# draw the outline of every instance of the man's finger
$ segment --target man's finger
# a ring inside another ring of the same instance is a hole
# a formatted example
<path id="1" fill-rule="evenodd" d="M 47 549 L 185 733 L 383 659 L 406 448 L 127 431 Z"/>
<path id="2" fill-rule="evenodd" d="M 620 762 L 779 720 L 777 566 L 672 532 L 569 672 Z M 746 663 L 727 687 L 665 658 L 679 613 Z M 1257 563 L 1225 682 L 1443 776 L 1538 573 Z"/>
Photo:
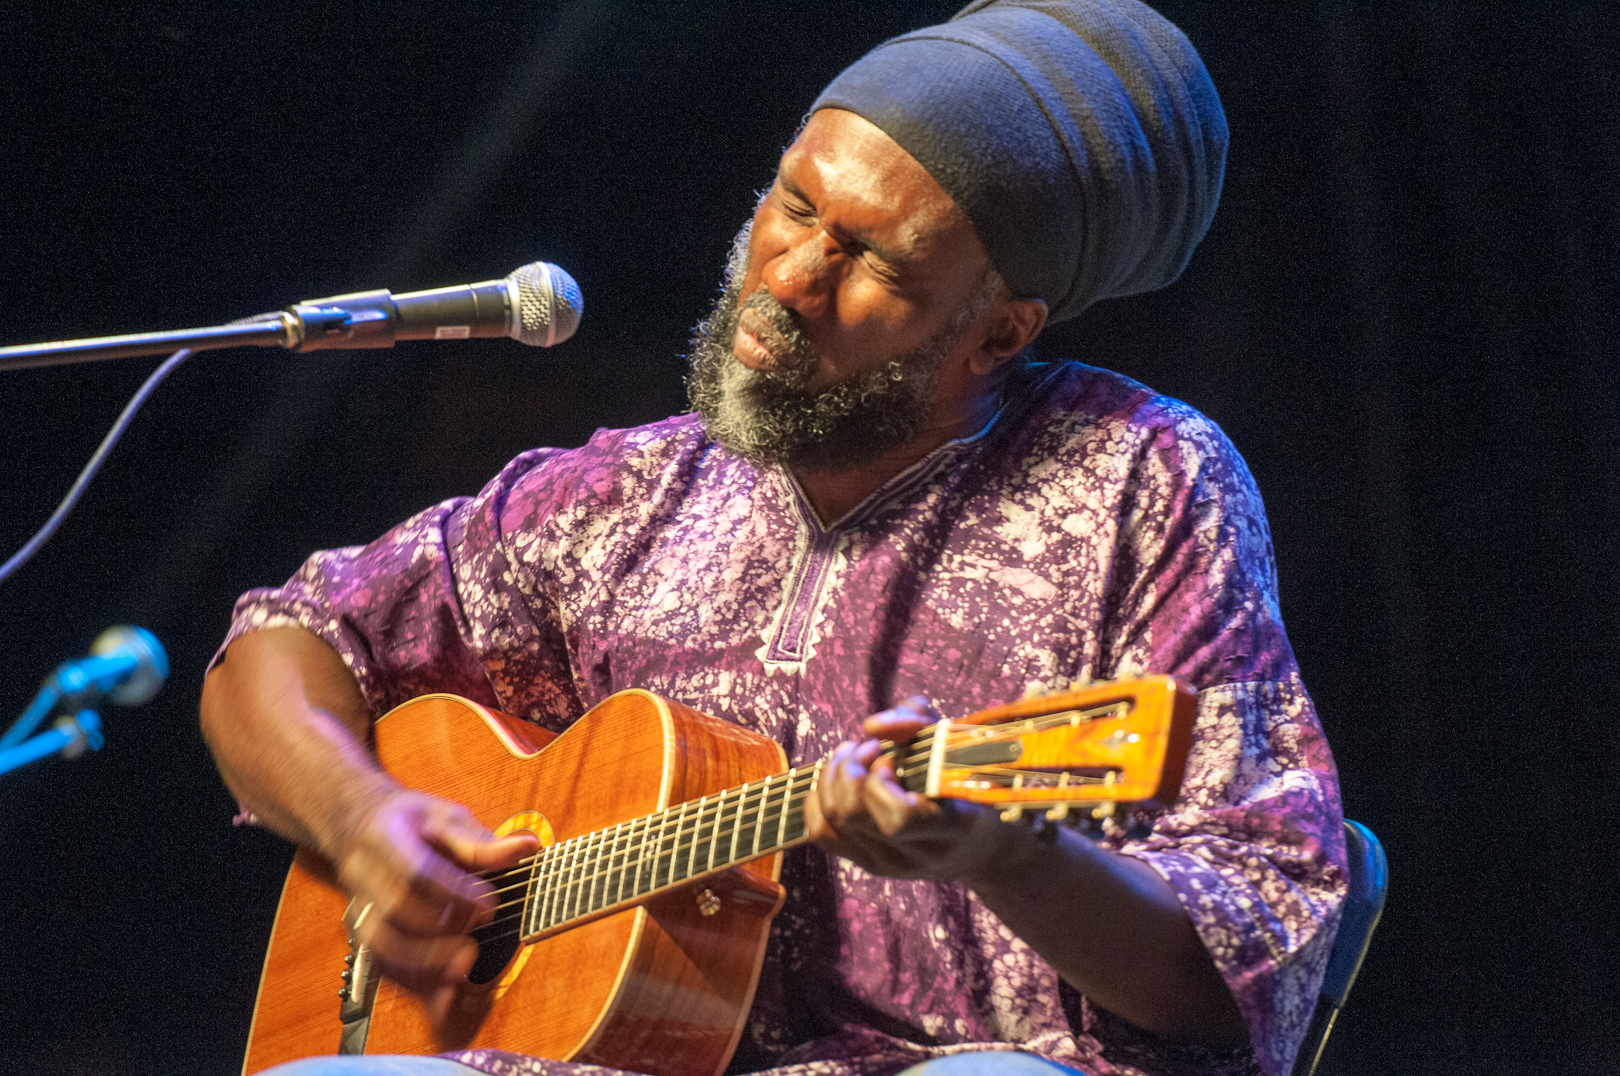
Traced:
<path id="1" fill-rule="evenodd" d="M 901 788 L 895 780 L 893 766 L 885 761 L 873 766 L 860 787 L 863 805 L 880 831 L 888 837 L 902 831 L 916 816 L 937 813 L 937 808 L 931 801 Z"/>
<path id="2" fill-rule="evenodd" d="M 496 902 L 492 884 L 467 873 L 430 847 L 424 846 L 422 855 L 413 870 L 405 899 L 390 911 L 389 919 L 402 930 L 420 935 L 455 935 L 464 934 L 490 919 Z"/>
<path id="3" fill-rule="evenodd" d="M 895 741 L 908 739 L 923 728 L 941 720 L 942 716 L 930 701 L 922 696 L 913 695 L 908 697 L 892 708 L 873 715 L 865 719 L 863 726 L 868 736 Z"/>
<path id="4" fill-rule="evenodd" d="M 449 848 L 461 866 L 468 869 L 483 872 L 510 868 L 537 852 L 540 846 L 538 837 L 529 831 L 521 831 L 504 837 L 474 844 L 469 847 Z"/>
<path id="5" fill-rule="evenodd" d="M 486 828 L 462 806 L 439 800 L 423 822 L 422 837 L 455 860 L 464 862 L 477 854 L 477 849 L 496 840 L 493 833 Z"/>
<path id="6" fill-rule="evenodd" d="M 834 828 L 838 828 L 840 823 L 861 810 L 860 786 L 868 774 L 868 768 L 877 753 L 878 745 L 873 740 L 860 743 L 845 743 L 835 750 L 824 765 L 817 783 L 816 793 L 823 813 Z"/>

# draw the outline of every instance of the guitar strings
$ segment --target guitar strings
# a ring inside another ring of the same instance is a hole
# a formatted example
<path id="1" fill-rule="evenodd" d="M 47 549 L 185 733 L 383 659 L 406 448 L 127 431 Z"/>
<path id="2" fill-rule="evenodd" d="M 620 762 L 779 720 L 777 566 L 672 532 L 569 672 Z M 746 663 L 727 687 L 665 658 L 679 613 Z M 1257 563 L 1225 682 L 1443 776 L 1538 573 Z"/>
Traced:
<path id="1" fill-rule="evenodd" d="M 706 839 L 699 834 L 707 822 L 718 823 L 723 816 L 734 808 L 717 800 L 712 814 L 707 806 L 693 819 L 683 819 L 674 813 L 660 825 L 644 828 L 640 845 L 627 844 L 624 850 L 625 859 L 619 863 L 602 863 L 602 852 L 610 847 L 605 837 L 617 827 L 585 835 L 547 848 L 536 859 L 543 857 L 552 860 L 545 866 L 557 866 L 562 876 L 546 880 L 546 895 L 591 885 L 617 872 L 620 876 L 622 893 L 625 873 L 635 868 L 638 881 L 641 867 L 650 862 L 654 863 L 652 891 L 675 884 L 673 873 L 681 855 L 706 844 L 718 850 L 717 838 L 725 836 L 715 826 Z M 754 804 L 742 803 L 739 814 L 740 823 L 733 832 L 739 833 L 751 824 L 757 829 L 766 808 L 785 805 L 789 811 L 801 804 L 813 782 L 814 768 L 794 773 L 794 780 L 771 790 Z M 528 888 L 542 877 L 532 870 L 523 881 L 496 890 L 497 894 Z M 668 821 L 675 821 L 678 829 L 673 833 L 676 843 L 667 849 L 663 847 L 663 839 L 668 835 Z M 665 876 L 671 879 L 660 887 L 656 882 L 659 863 L 667 863 L 670 869 Z M 577 877 L 567 877 L 569 870 L 588 865 L 593 872 Z M 525 903 L 529 898 L 524 897 L 498 904 L 496 911 Z M 726 858 L 725 867 L 757 857 L 751 854 L 744 858 Z M 562 860 L 569 853 L 577 854 L 579 860 L 574 864 L 562 864 Z M 680 882 L 711 871 L 706 863 L 698 874 L 684 874 Z M 602 836 L 595 849 L 588 848 L 589 839 Z M 581 839 L 586 842 L 570 849 L 564 846 Z M 645 836 L 656 831 L 657 839 L 649 843 Z M 621 853 L 608 851 L 609 859 Z M 687 829 L 687 822 L 692 821 L 692 829 Z M 587 863 L 594 854 L 595 863 Z M 725 869 L 717 864 L 713 870 Z M 631 852 L 640 853 L 630 859 Z M 760 856 L 771 854 L 762 850 Z M 639 881 L 632 888 L 639 889 Z"/>
<path id="2" fill-rule="evenodd" d="M 602 905 L 595 902 L 594 887 L 588 892 L 582 890 L 588 884 L 610 875 L 616 870 L 623 871 L 634 865 L 638 868 L 650 859 L 657 861 L 664 859 L 664 855 L 655 852 L 652 856 L 643 856 L 628 861 L 619 867 L 611 867 L 577 879 L 557 880 L 561 883 L 547 890 L 546 896 L 561 895 L 565 903 L 571 895 L 577 899 L 574 912 L 561 919 L 546 924 L 540 929 L 548 929 L 565 924 L 625 902 L 620 898 Z M 630 900 L 654 894 L 660 890 L 673 888 L 697 876 L 690 875 L 677 879 L 673 879 L 640 893 L 632 893 Z M 525 934 L 521 924 L 517 929 L 479 937 L 480 943 L 489 943 Z M 479 930 L 486 930 L 490 927 L 515 921 L 520 923 L 524 915 L 520 911 L 498 916 Z M 528 903 L 527 897 L 499 904 L 497 911 L 522 908 Z M 689 851 L 698 841 L 671 849 L 671 860 L 682 851 Z M 809 790 L 808 785 L 789 794 L 789 798 L 797 794 L 801 800 Z M 588 902 L 593 906 L 588 910 L 579 910 L 580 906 Z M 727 866 L 748 861 L 741 859 L 727 862 Z M 774 847 L 771 852 L 761 851 L 761 858 L 779 849 Z"/>
<path id="3" fill-rule="evenodd" d="M 571 853 L 586 857 L 607 847 L 610 841 L 616 844 L 624 831 L 633 832 L 637 824 L 642 824 L 639 845 L 627 843 L 626 850 L 645 853 L 636 859 L 626 861 L 625 866 L 639 866 L 648 860 L 648 837 L 657 834 L 651 853 L 653 858 L 678 855 L 705 841 L 696 836 L 706 825 L 719 822 L 726 814 L 735 814 L 737 832 L 760 823 L 764 811 L 796 796 L 807 794 L 806 778 L 814 778 L 820 763 L 781 775 L 772 775 L 771 781 L 788 778 L 767 790 L 763 780 L 754 785 L 745 785 L 743 797 L 735 802 L 728 802 L 722 797 L 702 806 L 696 816 L 682 817 L 683 809 L 701 801 L 692 801 L 547 846 L 501 873 L 508 875 L 525 865 L 537 869 L 553 865 Z M 676 822 L 675 840 L 690 836 L 695 840 L 667 849 L 661 848 L 662 840 L 670 834 L 669 825 Z M 534 876 L 532 872 L 525 880 L 494 890 L 496 895 L 527 887 Z M 603 871 L 577 880 L 596 880 Z M 597 843 L 596 850 L 588 847 L 594 839 Z"/>
<path id="4" fill-rule="evenodd" d="M 644 833 L 650 831 L 655 821 L 662 832 L 673 816 L 694 801 L 686 802 L 600 830 L 545 847 L 534 855 L 519 861 L 514 867 L 537 864 L 541 860 L 550 856 L 561 854 L 575 841 L 585 841 L 645 821 Z M 931 743 L 937 725 L 930 725 L 909 742 L 915 748 L 906 757 L 897 760 L 892 758 L 892 750 L 883 755 L 907 768 L 927 761 L 933 748 L 918 746 Z M 749 799 L 756 791 L 763 792 L 768 797 L 778 789 L 767 789 L 767 778 L 742 786 L 743 794 L 738 806 L 744 815 L 750 811 Z M 795 783 L 805 775 L 820 771 L 821 761 L 811 766 L 791 769 L 782 774 L 770 775 L 769 782 L 784 777 Z M 725 792 L 721 792 L 713 805 L 716 818 L 734 807 L 725 802 Z M 948 734 L 960 743 L 972 739 L 983 742 L 993 737 L 974 736 L 966 732 L 954 731 Z M 699 828 L 710 819 L 709 806 L 702 807 L 695 823 Z M 524 883 L 496 890 L 497 895 L 528 883 Z M 762 810 L 768 801 L 762 798 L 758 807 Z M 684 829 L 685 819 L 678 819 L 678 824 Z"/>
<path id="5" fill-rule="evenodd" d="M 643 846 L 644 854 L 626 859 L 620 864 L 609 863 L 604 866 L 599 857 L 596 866 L 604 868 L 576 878 L 566 877 L 571 865 L 562 866 L 562 876 L 549 880 L 542 900 L 551 899 L 560 902 L 552 906 L 563 911 L 563 918 L 544 924 L 543 930 L 624 902 L 623 893 L 626 873 L 634 868 L 638 881 L 632 885 L 631 900 L 673 887 L 699 875 L 684 875 L 677 880 L 673 875 L 673 870 L 678 864 L 681 853 L 690 853 L 695 847 L 704 843 L 715 844 L 712 836 L 707 842 L 697 837 L 695 829 L 692 834 L 696 839 L 686 843 L 679 843 L 665 851 L 656 844 L 650 849 Z M 781 786 L 786 792 L 785 800 L 790 811 L 796 805 L 795 798 L 801 803 L 809 788 L 809 783 L 802 778 L 815 776 L 811 771 L 798 774 L 800 780 Z M 620 875 L 620 889 L 612 901 L 600 903 L 596 891 L 596 883 L 616 872 Z M 641 867 L 653 861 L 652 888 L 640 890 L 639 880 Z M 519 907 L 528 903 L 528 897 L 502 903 L 498 910 Z M 657 881 L 660 863 L 666 863 L 671 869 L 665 874 L 666 880 L 661 886 Z M 753 854 L 733 860 L 728 857 L 726 867 L 758 857 Z M 784 802 L 783 798 L 772 795 L 771 799 L 776 806 Z M 498 921 L 510 921 L 514 916 L 498 916 Z M 677 838 L 687 835 L 683 821 L 681 831 Z M 774 849 L 763 851 L 759 855 L 770 855 Z M 708 864 L 699 874 L 709 873 Z M 526 889 L 530 883 L 526 881 L 522 885 Z M 571 902 L 573 911 L 567 911 Z M 497 937 L 508 937 L 509 933 Z M 715 870 L 724 869 L 718 865 Z"/>
<path id="6" fill-rule="evenodd" d="M 711 848 L 711 861 L 719 838 L 718 825 L 727 810 L 736 809 L 735 834 L 752 822 L 757 831 L 767 807 L 782 803 L 792 810 L 792 797 L 808 795 L 809 787 L 797 787 L 804 776 L 814 779 L 821 766 L 819 762 L 812 767 L 796 769 L 744 786 L 736 808 L 726 802 L 723 791 L 711 806 L 701 804 L 690 831 L 691 841 L 682 845 L 690 802 L 548 846 L 502 873 L 505 878 L 530 867 L 521 881 L 494 890 L 496 897 L 517 890 L 530 890 L 541 878 L 542 869 L 554 867 L 565 876 L 594 854 L 596 870 L 576 878 L 553 878 L 546 884 L 542 901 L 560 896 L 564 910 L 571 896 L 577 908 L 586 902 L 596 906 L 595 883 L 618 873 L 623 894 L 625 872 L 635 867 L 636 873 L 632 889 L 639 889 L 640 870 L 650 859 L 654 863 L 650 893 L 676 884 L 673 877 L 681 852 L 690 853 L 706 842 Z M 959 726 L 945 722 L 947 745 L 973 742 L 984 744 L 1045 730 L 1081 718 L 1119 717 L 1128 705 L 1119 703 L 1012 720 L 1000 725 Z M 882 755 L 905 770 L 930 760 L 940 722 L 923 729 L 906 744 L 911 750 L 897 760 L 891 748 Z M 643 823 L 638 857 L 615 864 L 610 861 L 618 852 L 608 850 L 609 864 L 602 865 L 602 850 L 615 848 L 625 831 L 634 834 L 636 823 Z M 531 899 L 527 893 L 522 897 L 497 903 L 495 916 L 487 926 L 522 918 L 522 913 L 501 915 L 505 909 L 526 907 Z M 585 912 L 577 912 L 547 926 L 555 926 L 620 902 L 619 898 Z M 661 847 L 670 821 L 676 821 L 675 845 L 666 851 Z M 658 863 L 668 864 L 665 887 L 656 886 Z M 706 864 L 704 871 L 683 875 L 681 882 L 721 868 Z M 769 783 L 779 776 L 786 777 L 779 797 Z M 715 825 L 706 841 L 698 834 L 711 821 Z M 578 855 L 580 863 L 565 865 L 561 862 L 569 854 Z M 646 838 L 656 827 L 658 835 L 649 852 Z M 1008 768 L 980 766 L 973 769 L 1019 772 Z M 482 939 L 488 942 L 510 936 L 510 932 Z M 761 794 L 757 804 L 749 803 L 756 789 Z M 728 858 L 725 867 L 745 860 Z M 1096 779 L 1081 778 L 1081 783 L 1096 783 Z M 593 837 L 598 842 L 594 851 L 589 847 Z"/>
<path id="7" fill-rule="evenodd" d="M 1087 719 L 1120 715 L 1123 704 L 1112 703 L 1085 710 L 1069 710 L 1054 714 L 1039 715 L 991 726 L 949 727 L 947 744 L 986 743 L 1048 729 L 1071 721 L 1077 714 Z M 679 831 L 684 831 L 686 819 L 678 817 L 693 801 L 549 846 L 535 855 L 519 862 L 517 866 L 538 864 L 541 860 L 583 850 L 592 838 L 619 840 L 617 831 L 644 821 L 643 842 L 656 821 L 661 840 L 673 815 Z M 913 748 L 903 759 L 892 759 L 905 769 L 929 761 L 937 723 L 922 730 L 909 743 Z M 713 816 L 709 806 L 701 807 L 694 823 L 694 832 L 732 808 L 721 792 L 713 805 Z M 748 800 L 757 789 L 768 797 L 777 790 L 766 788 L 767 782 L 762 780 L 743 787 L 743 794 L 738 806 L 740 820 L 753 810 Z M 818 763 L 811 767 L 793 769 L 782 775 L 772 775 L 771 780 L 781 776 L 794 783 L 805 774 L 820 770 Z M 531 878 L 496 891 L 496 896 L 517 888 L 527 888 Z M 1014 773 L 1021 772 L 1000 767 L 974 766 L 974 770 Z M 690 849 L 692 845 L 678 845 L 671 854 Z M 1081 777 L 1080 784 L 1095 783 L 1095 779 Z M 1002 730 L 992 735 L 984 735 L 986 729 Z M 763 810 L 768 800 L 762 799 L 757 810 Z M 598 874 L 580 881 L 594 881 Z M 635 866 L 645 862 L 644 858 L 635 861 Z M 586 842 L 574 847 L 574 841 Z M 758 824 L 757 813 L 752 820 Z"/>

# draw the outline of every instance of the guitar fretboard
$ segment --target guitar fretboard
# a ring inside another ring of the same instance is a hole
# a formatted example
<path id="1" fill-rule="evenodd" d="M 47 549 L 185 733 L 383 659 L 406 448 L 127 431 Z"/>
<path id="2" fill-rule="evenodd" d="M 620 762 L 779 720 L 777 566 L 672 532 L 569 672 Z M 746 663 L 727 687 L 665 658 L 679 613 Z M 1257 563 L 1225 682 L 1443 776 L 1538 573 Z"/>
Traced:
<path id="1" fill-rule="evenodd" d="M 804 840 L 803 802 L 820 768 L 820 763 L 769 777 L 548 846 L 536 856 L 530 871 L 521 930 L 525 937 L 584 920 L 621 905 L 629 905 L 690 880 L 768 855 Z"/>

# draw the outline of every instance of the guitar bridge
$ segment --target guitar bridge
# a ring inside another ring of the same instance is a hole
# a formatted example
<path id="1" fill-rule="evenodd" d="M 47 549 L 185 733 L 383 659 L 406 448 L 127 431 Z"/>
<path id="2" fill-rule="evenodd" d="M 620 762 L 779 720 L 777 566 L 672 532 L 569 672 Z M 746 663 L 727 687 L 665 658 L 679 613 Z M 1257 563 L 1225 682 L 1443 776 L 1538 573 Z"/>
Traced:
<path id="1" fill-rule="evenodd" d="M 343 986 L 339 993 L 341 1001 L 340 1018 L 342 1027 L 338 1051 L 340 1055 L 363 1055 L 369 1031 L 369 1023 L 381 974 L 367 947 L 359 943 L 357 937 L 351 933 L 348 939 L 350 952 L 345 956 L 345 968 L 341 975 Z M 349 912 L 354 912 L 354 905 L 351 901 Z M 346 921 L 355 922 L 346 915 Z"/>

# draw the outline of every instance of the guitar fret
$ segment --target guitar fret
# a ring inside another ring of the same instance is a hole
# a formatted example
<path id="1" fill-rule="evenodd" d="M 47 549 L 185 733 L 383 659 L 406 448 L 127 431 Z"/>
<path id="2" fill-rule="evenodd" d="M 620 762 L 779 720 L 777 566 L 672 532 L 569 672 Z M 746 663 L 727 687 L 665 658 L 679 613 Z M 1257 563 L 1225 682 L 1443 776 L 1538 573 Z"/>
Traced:
<path id="1" fill-rule="evenodd" d="M 746 805 L 748 785 L 744 785 L 739 789 L 739 793 L 736 817 L 733 821 L 731 828 L 731 839 L 728 856 L 726 863 L 735 863 L 737 856 L 737 843 L 740 836 L 743 812 Z"/>
<path id="2" fill-rule="evenodd" d="M 560 890 L 561 872 L 566 862 L 569 846 L 567 842 L 561 842 L 554 849 L 548 875 L 548 885 L 544 913 L 543 927 L 550 927 L 556 923 L 556 905 Z"/>
<path id="3" fill-rule="evenodd" d="M 820 770 L 820 764 L 818 763 L 804 776 L 805 782 L 803 788 L 793 793 L 798 797 L 796 805 L 789 820 L 794 823 L 793 828 L 784 830 L 784 842 L 801 838 L 805 833 L 805 825 L 803 804 L 813 789 Z"/>
<path id="4" fill-rule="evenodd" d="M 651 815 L 640 820 L 641 826 L 640 834 L 633 839 L 633 847 L 635 855 L 635 872 L 631 889 L 632 898 L 640 896 L 644 892 L 641 881 L 643 868 L 646 861 L 646 841 L 651 825 Z"/>
<path id="5" fill-rule="evenodd" d="M 686 863 L 682 879 L 689 879 L 698 875 L 697 860 L 697 852 L 702 839 L 703 825 L 707 807 L 708 795 L 703 795 L 696 803 L 696 807 L 693 813 L 690 840 L 684 847 Z"/>
<path id="6" fill-rule="evenodd" d="M 687 848 L 687 878 L 698 878 L 698 850 L 703 842 L 703 823 L 708 816 L 708 796 L 699 796 L 698 801 L 698 809 L 692 816 L 692 841 Z"/>
<path id="7" fill-rule="evenodd" d="M 751 824 L 754 830 L 751 855 L 757 855 L 759 851 L 761 828 L 763 822 L 764 812 L 772 778 L 768 777 L 758 785 L 758 796 L 752 807 L 750 814 Z"/>
<path id="8" fill-rule="evenodd" d="M 674 885 L 678 879 L 676 874 L 686 818 L 691 802 L 683 802 L 675 821 L 675 829 L 668 853 L 668 865 L 666 879 L 666 885 Z"/>
<path id="9" fill-rule="evenodd" d="M 678 875 L 678 868 L 683 847 L 683 839 L 688 812 L 691 806 L 690 802 L 682 802 L 679 806 L 679 812 L 676 816 L 674 830 L 668 853 L 668 868 L 665 885 L 674 885 L 679 878 L 684 881 L 684 875 Z"/>
<path id="10" fill-rule="evenodd" d="M 552 895 L 547 926 L 554 927 L 564 919 L 563 905 L 566 897 L 567 876 L 570 869 L 576 843 L 573 838 L 562 844 L 556 870 L 554 874 Z"/>
<path id="11" fill-rule="evenodd" d="M 597 909 L 596 894 L 599 872 L 601 837 L 598 832 L 586 836 L 582 861 L 582 868 L 580 878 L 580 890 L 575 909 L 575 915 L 580 916 L 588 914 Z"/>
<path id="12" fill-rule="evenodd" d="M 727 791 L 722 789 L 716 802 L 714 822 L 711 831 L 709 843 L 709 852 L 705 868 L 705 872 L 712 872 L 715 868 L 715 861 L 722 829 Z"/>
<path id="13" fill-rule="evenodd" d="M 794 779 L 790 773 L 787 784 L 783 788 L 781 805 L 779 809 L 777 835 L 775 843 L 778 847 L 784 843 L 789 812 L 788 807 Z"/>
<path id="14" fill-rule="evenodd" d="M 636 894 L 635 880 L 639 873 L 640 852 L 637 835 L 637 820 L 632 820 L 626 824 L 623 863 L 620 874 L 620 887 L 617 900 L 622 901 L 628 897 L 633 898 Z M 631 868 L 634 862 L 637 873 L 631 874 Z"/>
<path id="15" fill-rule="evenodd" d="M 698 800 L 696 817 L 693 824 L 692 837 L 688 850 L 687 863 L 684 878 L 691 878 L 697 874 L 696 862 L 697 858 L 697 850 L 700 843 L 704 816 L 708 797 L 705 795 Z"/>
<path id="16" fill-rule="evenodd" d="M 556 865 L 557 844 L 548 844 L 547 848 L 539 849 L 539 858 L 542 862 L 539 866 L 539 890 L 535 897 L 535 912 L 530 927 L 531 932 L 539 933 L 546 928 L 546 901 L 551 898 L 551 873 L 552 865 Z"/>
<path id="17" fill-rule="evenodd" d="M 547 849 L 543 846 L 537 851 L 532 869 L 530 886 L 525 898 L 521 927 L 522 934 L 526 935 L 535 932 L 536 915 L 543 892 L 543 871 Z"/>
<path id="18" fill-rule="evenodd" d="M 547 926 L 546 915 L 554 892 L 556 871 L 560 857 L 560 847 L 555 844 L 546 849 L 546 863 L 543 876 L 544 882 L 536 912 L 536 931 L 543 929 Z"/>
<path id="19" fill-rule="evenodd" d="M 613 903 L 609 898 L 611 875 L 612 853 L 612 829 L 603 829 L 598 845 L 592 891 L 593 895 L 592 910 L 597 912 Z"/>
<path id="20" fill-rule="evenodd" d="M 654 848 L 650 891 L 657 891 L 661 886 L 659 879 L 660 866 L 668 862 L 664 847 L 665 839 L 672 816 L 668 809 L 662 815 Z"/>
<path id="21" fill-rule="evenodd" d="M 553 908 L 553 927 L 566 921 L 570 882 L 577 861 L 579 838 L 573 838 L 567 843 L 564 856 L 560 865 L 556 897 Z"/>
<path id="22" fill-rule="evenodd" d="M 656 847 L 648 848 L 654 841 L 653 835 L 654 821 L 661 815 L 649 815 L 644 818 L 637 851 L 636 883 L 633 896 L 639 897 L 650 891 L 650 871 L 656 864 Z M 643 878 L 644 872 L 648 872 L 649 877 Z"/>
<path id="23" fill-rule="evenodd" d="M 629 894 L 632 899 L 640 896 L 646 891 L 643 881 L 643 871 L 648 860 L 647 853 L 647 843 L 651 828 L 653 815 L 647 815 L 637 820 L 632 826 L 631 851 L 634 857 L 634 870 Z"/>
<path id="24" fill-rule="evenodd" d="M 580 881 L 579 879 L 583 856 L 584 835 L 571 841 L 571 849 L 565 879 L 560 910 L 559 923 L 563 923 L 573 918 L 577 906 Z"/>
<path id="25" fill-rule="evenodd" d="M 610 853 L 609 880 L 608 885 L 612 884 L 613 876 L 617 876 L 617 885 L 612 889 L 613 897 L 606 902 L 611 905 L 619 903 L 623 898 L 625 856 L 620 847 L 620 843 L 625 834 L 625 829 L 628 823 L 622 822 L 614 826 L 614 834 Z M 608 893 L 608 886 L 604 886 L 604 897 Z"/>
<path id="26" fill-rule="evenodd" d="M 761 798 L 759 809 L 755 816 L 754 837 L 752 848 L 752 854 L 759 855 L 762 832 L 761 827 L 763 822 L 766 804 L 768 800 L 772 776 L 767 776 L 763 782 Z"/>
<path id="27" fill-rule="evenodd" d="M 555 915 L 561 870 L 567 854 L 568 845 L 565 840 L 552 846 L 547 875 L 547 885 L 541 909 L 540 929 L 547 929 L 556 923 Z"/>
<path id="28" fill-rule="evenodd" d="M 600 869 L 601 850 L 605 839 L 605 831 L 599 831 L 587 838 L 583 869 L 581 874 L 582 890 L 579 905 L 576 909 L 576 915 L 586 915 L 598 909 L 597 892 L 601 876 Z"/>
<path id="29" fill-rule="evenodd" d="M 688 800 L 680 804 L 679 811 L 675 820 L 675 826 L 668 853 L 668 869 L 665 884 L 672 886 L 679 880 L 684 880 L 685 876 L 678 873 L 686 823 L 691 804 Z"/>
<path id="30" fill-rule="evenodd" d="M 576 916 L 585 915 L 597 910 L 596 893 L 600 875 L 600 856 L 603 834 L 599 831 L 590 835 L 586 839 L 581 875 L 581 890 L 575 912 Z"/>

